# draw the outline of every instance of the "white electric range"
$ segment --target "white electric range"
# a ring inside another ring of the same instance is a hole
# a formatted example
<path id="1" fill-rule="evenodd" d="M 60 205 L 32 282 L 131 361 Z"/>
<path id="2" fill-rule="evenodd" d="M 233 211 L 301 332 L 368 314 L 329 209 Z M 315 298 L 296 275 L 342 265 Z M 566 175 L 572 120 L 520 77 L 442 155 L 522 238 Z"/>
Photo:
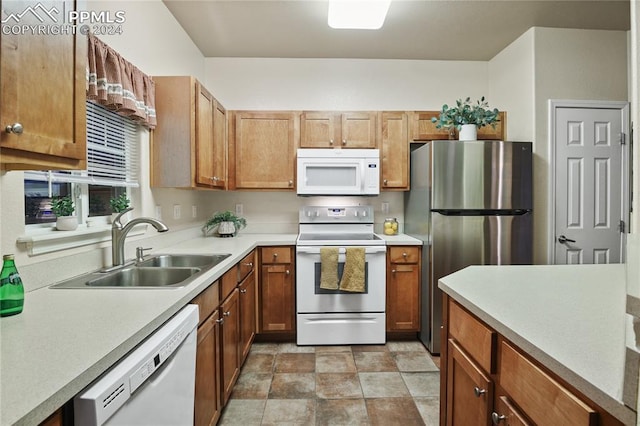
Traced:
<path id="1" fill-rule="evenodd" d="M 296 246 L 296 296 L 297 318 L 297 345 L 381 344 L 385 344 L 386 247 L 385 241 L 373 232 L 374 213 L 372 206 L 306 206 L 301 208 L 299 215 L 300 228 Z M 344 267 L 346 250 L 350 247 L 363 247 L 365 254 L 364 272 L 365 276 L 364 292 L 351 292 L 321 288 L 321 259 L 320 252 L 322 247 L 338 247 L 338 277 L 341 277 Z"/>

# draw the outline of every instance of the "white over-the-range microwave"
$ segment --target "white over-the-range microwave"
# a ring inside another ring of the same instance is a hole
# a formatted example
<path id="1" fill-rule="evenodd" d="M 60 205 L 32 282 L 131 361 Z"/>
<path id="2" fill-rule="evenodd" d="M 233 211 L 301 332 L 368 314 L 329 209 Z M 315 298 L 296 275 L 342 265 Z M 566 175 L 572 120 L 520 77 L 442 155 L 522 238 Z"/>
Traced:
<path id="1" fill-rule="evenodd" d="M 297 195 L 378 195 L 380 174 L 379 155 L 379 149 L 297 149 Z"/>

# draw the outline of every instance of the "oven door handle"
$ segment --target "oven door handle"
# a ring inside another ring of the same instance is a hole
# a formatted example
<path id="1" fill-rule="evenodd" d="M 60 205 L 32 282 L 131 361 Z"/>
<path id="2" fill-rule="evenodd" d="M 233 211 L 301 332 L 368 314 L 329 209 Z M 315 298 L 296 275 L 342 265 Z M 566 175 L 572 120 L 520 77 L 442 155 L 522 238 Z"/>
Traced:
<path id="1" fill-rule="evenodd" d="M 296 249 L 296 253 L 305 254 L 319 254 L 321 246 L 316 246 L 302 247 L 298 246 Z M 365 254 L 386 253 L 386 246 L 365 246 Z M 343 255 L 346 251 L 346 247 L 339 247 L 339 253 Z"/>

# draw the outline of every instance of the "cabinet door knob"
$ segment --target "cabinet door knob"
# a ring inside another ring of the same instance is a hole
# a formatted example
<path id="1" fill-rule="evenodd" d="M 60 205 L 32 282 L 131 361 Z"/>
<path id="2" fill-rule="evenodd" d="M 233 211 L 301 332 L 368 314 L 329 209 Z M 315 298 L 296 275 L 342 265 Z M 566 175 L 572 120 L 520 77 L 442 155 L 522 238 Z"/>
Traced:
<path id="1" fill-rule="evenodd" d="M 481 396 L 487 392 L 485 389 L 482 389 L 476 386 L 475 388 L 474 386 L 474 393 L 476 397 L 480 397 Z"/>
<path id="2" fill-rule="evenodd" d="M 289 275 L 290 273 L 291 272 L 287 269 L 285 272 L 286 275 Z"/>
<path id="3" fill-rule="evenodd" d="M 223 324 L 224 322 L 224 318 L 221 318 L 214 321 L 218 324 Z"/>
<path id="4" fill-rule="evenodd" d="M 386 185 L 384 186 L 388 185 L 388 180 L 386 179 L 383 180 L 383 185 Z"/>
<path id="5" fill-rule="evenodd" d="M 329 142 L 330 145 L 333 145 L 334 144 L 334 140 L 332 139 L 330 139 Z"/>
<path id="6" fill-rule="evenodd" d="M 240 293 L 243 294 L 247 293 L 247 289 L 242 289 L 241 288 Z"/>
<path id="7" fill-rule="evenodd" d="M 498 413 L 494 412 L 493 411 L 491 416 L 492 420 L 492 423 L 495 425 L 499 425 L 500 422 L 507 419 L 507 416 L 503 415 L 499 415 Z"/>
<path id="8" fill-rule="evenodd" d="M 288 186 L 292 187 L 293 185 L 293 181 L 291 180 L 288 181 Z"/>
<path id="9" fill-rule="evenodd" d="M 342 141 L 342 145 L 346 145 L 347 143 L 346 139 L 343 139 Z"/>
<path id="10" fill-rule="evenodd" d="M 23 127 L 21 123 L 15 123 L 12 125 L 7 125 L 5 128 L 5 132 L 7 133 L 22 134 L 23 132 Z"/>
<path id="11" fill-rule="evenodd" d="M 408 255 L 406 252 L 403 252 L 402 254 L 403 258 L 405 258 L 406 259 Z"/>
<path id="12" fill-rule="evenodd" d="M 229 311 L 227 311 L 223 313 L 223 316 L 227 317 L 231 315 L 231 312 Z"/>
<path id="13" fill-rule="evenodd" d="M 391 271 L 392 273 L 396 273 L 396 269 L 392 269 Z"/>
<path id="14" fill-rule="evenodd" d="M 276 258 L 278 257 L 278 253 L 273 253 L 273 257 Z"/>
<path id="15" fill-rule="evenodd" d="M 245 263 L 242 265 L 247 266 L 250 268 L 254 267 L 253 266 L 253 262 L 248 262 L 250 263 Z"/>

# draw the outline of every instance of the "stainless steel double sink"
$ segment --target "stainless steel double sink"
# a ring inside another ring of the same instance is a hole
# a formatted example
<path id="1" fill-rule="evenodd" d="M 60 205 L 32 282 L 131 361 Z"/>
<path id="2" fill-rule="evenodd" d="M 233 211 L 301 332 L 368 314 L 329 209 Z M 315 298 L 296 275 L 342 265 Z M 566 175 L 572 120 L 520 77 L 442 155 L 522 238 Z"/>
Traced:
<path id="1" fill-rule="evenodd" d="M 185 286 L 199 275 L 214 267 L 231 255 L 229 254 L 213 254 L 209 255 L 195 254 L 163 254 L 154 256 L 137 263 L 107 272 L 94 272 L 86 274 L 52 285 L 51 288 L 62 289 L 76 289 L 81 288 L 86 289 L 113 288 L 177 288 Z"/>

